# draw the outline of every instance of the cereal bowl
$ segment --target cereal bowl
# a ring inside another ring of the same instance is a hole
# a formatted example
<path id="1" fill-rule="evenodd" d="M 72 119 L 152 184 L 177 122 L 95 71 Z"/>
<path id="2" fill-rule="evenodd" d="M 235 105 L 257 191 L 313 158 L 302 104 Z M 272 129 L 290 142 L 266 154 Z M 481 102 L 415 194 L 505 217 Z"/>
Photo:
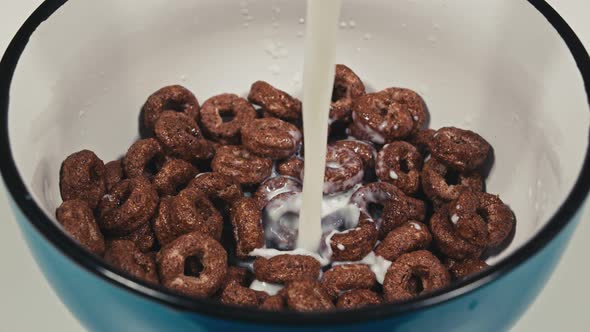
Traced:
<path id="1" fill-rule="evenodd" d="M 278 328 L 311 328 L 340 331 L 373 328 L 381 330 L 431 330 L 468 331 L 480 329 L 501 330 L 509 328 L 527 308 L 550 276 L 578 222 L 590 185 L 590 165 L 588 158 L 590 58 L 568 24 L 543 0 L 394 2 L 381 0 L 344 1 L 338 44 L 338 62 L 354 67 L 373 91 L 394 85 L 414 88 L 425 98 L 431 114 L 430 127 L 454 125 L 477 131 L 493 144 L 496 163 L 489 171 L 488 190 L 502 194 L 519 220 L 510 247 L 488 261 L 493 267 L 443 289 L 408 301 L 363 309 L 325 313 L 265 312 L 253 309 L 226 306 L 211 300 L 190 298 L 144 282 L 108 266 L 78 246 L 55 222 L 54 211 L 60 202 L 58 176 L 61 161 L 71 152 L 90 147 L 105 159 L 116 159 L 137 136 L 137 114 L 147 95 L 163 85 L 181 83 L 195 92 L 200 100 L 226 91 L 244 95 L 252 82 L 262 78 L 296 95 L 301 91 L 305 1 L 183 1 L 80 1 L 46 0 L 26 21 L 5 53 L 0 68 L 1 169 L 19 226 L 46 278 L 73 314 L 90 330 L 272 330 Z"/>

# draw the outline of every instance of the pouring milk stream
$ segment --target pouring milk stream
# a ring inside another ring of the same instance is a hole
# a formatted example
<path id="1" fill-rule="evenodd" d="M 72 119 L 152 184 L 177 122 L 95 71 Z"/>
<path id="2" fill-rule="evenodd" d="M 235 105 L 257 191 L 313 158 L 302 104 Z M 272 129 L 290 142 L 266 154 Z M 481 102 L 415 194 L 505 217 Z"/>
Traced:
<path id="1" fill-rule="evenodd" d="M 305 59 L 303 79 L 303 110 L 305 153 L 306 155 L 305 162 L 302 204 L 299 220 L 297 247 L 315 253 L 319 247 L 322 235 L 321 214 L 328 134 L 328 123 L 335 71 L 335 55 L 336 41 L 341 5 L 341 0 L 307 0 L 307 31 L 305 46 Z"/>

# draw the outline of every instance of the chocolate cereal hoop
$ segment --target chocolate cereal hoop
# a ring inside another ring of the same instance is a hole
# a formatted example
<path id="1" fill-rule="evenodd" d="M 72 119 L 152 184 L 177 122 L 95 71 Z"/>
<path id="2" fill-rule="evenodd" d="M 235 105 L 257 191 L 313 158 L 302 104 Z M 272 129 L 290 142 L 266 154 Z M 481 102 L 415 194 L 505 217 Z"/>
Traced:
<path id="1" fill-rule="evenodd" d="M 162 88 L 152 94 L 147 100 L 142 109 L 144 117 L 144 125 L 148 130 L 153 130 L 157 121 L 163 112 L 168 111 L 172 111 L 184 113 L 186 115 L 191 119 L 195 121 L 199 121 L 200 108 L 198 100 L 191 91 L 179 85 L 170 85 Z"/>
<path id="2" fill-rule="evenodd" d="M 375 248 L 375 254 L 384 258 L 390 261 L 394 261 L 403 254 L 406 253 L 419 250 L 428 249 L 432 241 L 432 237 L 428 228 L 425 224 L 415 221 L 410 221 L 390 231 L 380 244 Z"/>
<path id="3" fill-rule="evenodd" d="M 342 64 L 337 64 L 336 67 L 332 101 L 330 108 L 330 120 L 335 121 L 350 122 L 351 120 L 352 104 L 355 99 L 362 96 L 366 93 L 364 84 L 354 71 Z"/>
<path id="4" fill-rule="evenodd" d="M 356 289 L 372 289 L 375 285 L 377 281 L 374 273 L 373 273 L 368 265 L 360 264 L 349 264 L 343 265 L 335 266 L 323 273 L 321 280 L 323 286 L 327 293 L 335 300 L 343 292 Z"/>
<path id="5" fill-rule="evenodd" d="M 246 186 L 259 184 L 271 175 L 273 164 L 271 159 L 258 156 L 243 147 L 237 146 L 223 146 L 218 148 L 215 156 L 212 161 L 211 166 L 214 172 L 223 174 L 229 177 L 234 181 L 240 184 Z"/>
<path id="6" fill-rule="evenodd" d="M 420 295 L 431 292 L 449 285 L 451 280 L 449 273 L 441 262 L 429 251 L 421 250 L 404 254 L 391 264 L 385 276 L 383 287 L 384 297 L 387 302 L 395 302 L 408 300 Z M 412 284 L 413 278 L 419 278 L 420 287 Z"/>
<path id="7" fill-rule="evenodd" d="M 239 144 L 241 137 L 241 129 L 248 123 L 256 119 L 257 115 L 255 108 L 245 99 L 233 94 L 222 94 L 209 98 L 203 105 L 201 111 L 201 118 L 200 122 L 205 133 L 214 141 L 224 144 Z"/>
<path id="8" fill-rule="evenodd" d="M 105 253 L 104 258 L 105 262 L 129 274 L 152 284 L 159 284 L 159 279 L 157 271 L 154 253 L 144 253 L 139 250 L 133 241 L 125 240 L 114 240 L 108 242 L 108 247 Z"/>
<path id="9" fill-rule="evenodd" d="M 336 308 L 341 309 L 356 309 L 371 306 L 379 305 L 383 303 L 382 297 L 375 292 L 367 289 L 356 289 L 354 290 L 346 291 L 338 297 L 336 304 Z"/>
<path id="10" fill-rule="evenodd" d="M 225 275 L 227 271 L 227 254 L 224 248 L 217 241 L 210 237 L 199 232 L 192 232 L 179 237 L 172 242 L 163 247 L 157 255 L 156 259 L 160 278 L 162 285 L 170 289 L 188 296 L 203 298 L 213 295 L 221 286 Z M 187 276 L 184 272 L 186 259 L 190 257 L 196 257 L 201 263 L 203 267 L 203 271 L 197 277 L 193 276 Z"/>
<path id="11" fill-rule="evenodd" d="M 197 168 L 184 160 L 172 158 L 168 158 L 154 177 L 152 182 L 158 192 L 162 196 L 169 196 L 176 195 L 180 190 L 182 188 L 186 186 L 188 182 L 192 180 L 199 172 Z"/>
<path id="12" fill-rule="evenodd" d="M 164 111 L 159 117 L 155 124 L 154 131 L 156 137 L 168 155 L 177 158 L 190 162 L 210 159 L 214 154 L 213 144 L 204 138 L 198 126 L 196 121 L 182 113 L 171 111 Z"/>
<path id="13" fill-rule="evenodd" d="M 74 199 L 62 203 L 56 211 L 56 217 L 59 222 L 67 233 L 83 247 L 98 256 L 102 256 L 105 251 L 105 243 L 104 238 L 95 220 L 92 209 L 89 207 L 87 202 L 79 199 Z"/>
<path id="14" fill-rule="evenodd" d="M 287 284 L 294 281 L 301 280 L 317 280 L 320 274 L 321 268 L 321 263 L 312 256 L 283 254 L 269 258 L 257 257 L 254 261 L 254 272 L 256 279 L 261 281 L 279 284 Z"/>
<path id="15" fill-rule="evenodd" d="M 164 158 L 165 156 L 163 148 L 157 140 L 153 138 L 139 140 L 130 146 L 123 160 L 124 170 L 127 178 L 144 177 L 150 179 L 155 175 L 164 162 Z"/>
<path id="16" fill-rule="evenodd" d="M 483 178 L 477 171 L 456 173 L 456 185 L 446 179 L 455 171 L 449 168 L 434 158 L 432 158 L 425 162 L 421 175 L 422 188 L 427 197 L 433 202 L 435 209 L 442 205 L 458 198 L 460 193 L 467 189 L 473 191 L 483 191 Z"/>
<path id="17" fill-rule="evenodd" d="M 295 126 L 289 123 L 276 118 L 265 118 L 253 120 L 247 123 L 242 127 L 242 142 L 245 147 L 252 152 L 262 157 L 269 158 L 275 160 L 288 158 L 294 155 L 299 148 L 302 140 L 302 135 L 300 130 Z"/>
<path id="18" fill-rule="evenodd" d="M 97 209 L 98 223 L 102 231 L 109 235 L 118 236 L 122 236 L 130 234 L 144 224 L 150 221 L 158 206 L 159 198 L 155 189 L 148 179 L 141 177 L 131 179 L 123 180 L 111 189 L 107 195 L 103 196 Z"/>
<path id="19" fill-rule="evenodd" d="M 355 100 L 353 106 L 352 116 L 353 122 L 349 128 L 352 135 L 357 138 L 371 141 L 377 144 L 383 144 L 408 137 L 414 129 L 414 121 L 412 116 L 407 107 L 397 102 L 388 90 L 384 90 L 379 92 L 367 94 Z"/>
<path id="20" fill-rule="evenodd" d="M 61 166 L 59 183 L 61 196 L 64 201 L 78 199 L 86 201 L 91 208 L 95 208 L 106 191 L 105 174 L 105 167 L 103 161 L 96 156 L 92 151 L 86 150 L 82 150 L 68 156 L 63 162 Z"/>
<path id="21" fill-rule="evenodd" d="M 460 129 L 455 127 L 445 127 L 440 129 L 433 135 L 429 146 L 432 156 L 444 164 L 461 172 L 466 172 L 475 170 L 481 166 L 487 158 L 491 150 L 490 144 L 482 137 L 473 131 Z"/>
<path id="22" fill-rule="evenodd" d="M 252 198 L 246 198 L 241 199 L 233 204 L 230 211 L 231 222 L 233 230 L 234 239 L 236 244 L 236 249 L 235 253 L 238 258 L 246 258 L 255 249 L 265 247 L 264 229 L 262 223 L 262 216 L 258 201 Z"/>
<path id="23" fill-rule="evenodd" d="M 252 85 L 247 99 L 252 103 L 261 107 L 266 114 L 288 121 L 295 121 L 300 119 L 302 115 L 302 104 L 298 99 L 294 98 L 287 93 L 272 86 L 266 82 L 262 81 L 257 81 Z"/>
<path id="24" fill-rule="evenodd" d="M 347 191 L 363 181 L 364 173 L 364 169 L 362 161 L 352 150 L 344 147 L 328 146 L 327 150 L 326 159 L 325 176 L 323 190 L 324 194 L 333 194 Z M 305 177 L 302 169 L 301 178 Z"/>
<path id="25" fill-rule="evenodd" d="M 385 145 L 382 150 L 378 152 L 376 163 L 376 173 L 381 181 L 390 182 L 397 186 L 403 192 L 408 195 L 412 195 L 416 193 L 420 186 L 420 173 L 422 169 L 423 161 L 422 157 L 418 150 L 412 145 L 406 142 L 401 141 L 397 141 Z"/>

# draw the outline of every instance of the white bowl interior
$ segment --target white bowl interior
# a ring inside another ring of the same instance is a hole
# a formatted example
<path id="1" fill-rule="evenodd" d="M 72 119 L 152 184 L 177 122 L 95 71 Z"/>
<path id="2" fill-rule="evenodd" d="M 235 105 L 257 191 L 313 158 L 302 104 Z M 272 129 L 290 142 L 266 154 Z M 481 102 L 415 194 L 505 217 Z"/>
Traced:
<path id="1" fill-rule="evenodd" d="M 303 22 L 305 1 L 159 0 L 69 1 L 34 33 L 21 59 L 11 88 L 9 130 L 14 156 L 20 172 L 38 203 L 53 218 L 55 208 L 60 204 L 58 177 L 61 160 L 71 153 L 86 148 L 93 150 L 106 162 L 120 157 L 138 136 L 138 112 L 146 97 L 161 86 L 178 83 L 193 90 L 201 102 L 211 96 L 225 92 L 246 94 L 252 81 L 262 79 L 296 95 L 300 95 L 303 58 Z M 357 72 L 373 90 L 396 86 L 412 88 L 422 94 L 431 110 L 431 128 L 451 125 L 474 130 L 491 142 L 495 150 L 495 163 L 487 183 L 488 192 L 499 194 L 514 210 L 518 221 L 515 239 L 508 249 L 495 259 L 505 256 L 529 239 L 549 218 L 563 201 L 579 175 L 588 142 L 589 114 L 582 78 L 566 45 L 542 15 L 525 0 L 435 0 L 431 1 L 345 0 L 338 46 L 338 62 L 347 64 Z"/>

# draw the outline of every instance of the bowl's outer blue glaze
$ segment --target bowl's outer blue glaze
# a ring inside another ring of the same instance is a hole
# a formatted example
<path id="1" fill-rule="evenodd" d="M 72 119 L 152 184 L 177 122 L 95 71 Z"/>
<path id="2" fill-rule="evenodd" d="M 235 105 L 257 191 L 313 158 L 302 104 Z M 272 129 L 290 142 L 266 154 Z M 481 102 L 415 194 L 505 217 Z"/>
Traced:
<path id="1" fill-rule="evenodd" d="M 226 329 L 232 331 L 255 331 L 276 330 L 278 326 L 266 326 L 234 321 L 225 321 L 190 312 L 183 312 L 139 296 L 111 284 L 82 268 L 61 253 L 35 230 L 15 204 L 11 202 L 18 222 L 26 240 L 38 264 L 54 289 L 68 308 L 91 331 L 220 331 Z M 543 287 L 557 264 L 581 216 L 580 210 L 573 221 L 544 249 L 521 265 L 487 285 L 465 295 L 432 307 L 386 320 L 342 326 L 335 322 L 333 326 L 318 326 L 317 330 L 328 330 L 340 331 L 373 329 L 379 331 L 505 331 L 521 316 Z M 297 329 L 297 322 L 292 322 L 286 329 Z"/>

